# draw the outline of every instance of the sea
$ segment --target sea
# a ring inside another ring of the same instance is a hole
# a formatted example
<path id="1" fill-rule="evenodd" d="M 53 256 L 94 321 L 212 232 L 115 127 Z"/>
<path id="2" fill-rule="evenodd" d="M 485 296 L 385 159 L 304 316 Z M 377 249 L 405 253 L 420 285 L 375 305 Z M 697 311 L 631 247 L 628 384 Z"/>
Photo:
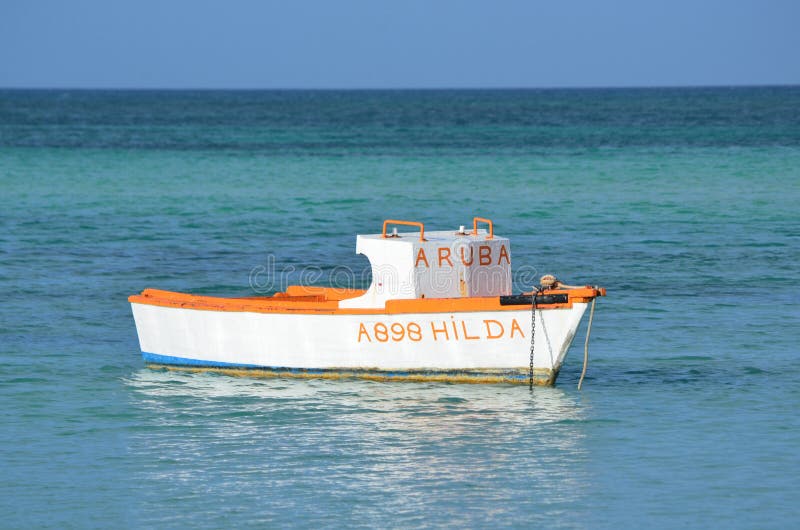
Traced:
<path id="1" fill-rule="evenodd" d="M 0 528 L 792 528 L 800 522 L 800 86 L 687 88 L 494 90 L 204 91 L 1 90 L 0 105 Z M 591 329 L 587 378 L 579 391 L 586 317 L 554 387 L 252 378 L 152 370 L 143 365 L 128 297 L 148 287 L 225 296 L 263 296 L 298 282 L 365 287 L 370 282 L 367 259 L 355 253 L 355 234 L 380 232 L 384 218 L 424 221 L 428 230 L 468 227 L 474 215 L 493 219 L 496 234 L 509 237 L 517 290 L 527 290 L 542 274 L 554 274 L 567 283 L 605 286 Z"/>

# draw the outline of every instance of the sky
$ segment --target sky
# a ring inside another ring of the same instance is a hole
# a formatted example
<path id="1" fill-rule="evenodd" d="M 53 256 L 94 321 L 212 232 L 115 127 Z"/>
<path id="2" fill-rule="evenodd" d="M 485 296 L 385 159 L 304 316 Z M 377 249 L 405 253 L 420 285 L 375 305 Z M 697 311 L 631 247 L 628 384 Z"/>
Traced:
<path id="1" fill-rule="evenodd" d="M 0 88 L 219 88 L 242 89 L 297 88 L 483 88 L 673 86 L 800 84 L 800 0 L 636 0 L 491 0 L 236 0 L 216 1 L 190 0 L 0 0 Z"/>

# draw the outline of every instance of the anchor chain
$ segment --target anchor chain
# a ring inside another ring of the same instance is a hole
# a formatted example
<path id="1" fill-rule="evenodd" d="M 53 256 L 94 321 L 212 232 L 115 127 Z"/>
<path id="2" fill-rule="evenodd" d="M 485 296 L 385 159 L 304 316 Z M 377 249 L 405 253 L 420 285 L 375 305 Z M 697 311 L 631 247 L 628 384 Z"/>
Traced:
<path id="1" fill-rule="evenodd" d="M 529 376 L 529 386 L 531 390 L 533 389 L 534 373 L 534 353 L 535 339 L 536 317 L 536 296 L 540 290 L 533 289 L 531 295 L 532 308 L 531 317 L 531 340 L 530 353 Z"/>

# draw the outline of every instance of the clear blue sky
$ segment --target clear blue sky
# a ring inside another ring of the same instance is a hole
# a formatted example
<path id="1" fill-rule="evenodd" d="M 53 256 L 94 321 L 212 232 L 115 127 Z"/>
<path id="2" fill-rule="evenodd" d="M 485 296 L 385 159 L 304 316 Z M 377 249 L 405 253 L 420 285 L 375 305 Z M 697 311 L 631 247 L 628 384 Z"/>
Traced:
<path id="1" fill-rule="evenodd" d="M 548 87 L 800 84 L 800 0 L 769 1 L 667 0 L 662 1 L 518 0 L 469 1 L 441 0 L 234 0 L 211 2 L 199 0 L 0 0 L 0 87 L 199 88 L 337 88 Z"/>

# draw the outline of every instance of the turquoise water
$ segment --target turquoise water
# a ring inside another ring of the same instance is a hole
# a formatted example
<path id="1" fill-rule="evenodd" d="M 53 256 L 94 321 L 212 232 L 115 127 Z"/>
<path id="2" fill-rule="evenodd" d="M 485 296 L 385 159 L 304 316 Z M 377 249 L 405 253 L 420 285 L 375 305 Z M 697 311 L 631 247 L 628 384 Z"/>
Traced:
<path id="1" fill-rule="evenodd" d="M 142 92 L 0 91 L 0 456 L 0 527 L 335 527 L 546 526 L 570 528 L 665 527 L 785 528 L 798 524 L 800 485 L 800 310 L 800 87 L 713 89 L 372 92 Z M 340 264 L 362 272 L 367 260 L 354 254 L 355 233 L 376 233 L 385 217 L 426 221 L 426 229 L 457 227 L 476 215 L 492 217 L 497 233 L 511 238 L 513 265 L 609 288 L 596 310 L 587 382 L 578 392 L 583 327 L 554 388 L 343 381 L 252 380 L 213 375 L 150 371 L 143 367 L 127 296 L 148 287 L 224 295 L 252 295 L 252 271 L 273 265 L 276 287 L 300 279 L 304 265 L 311 281 L 324 285 Z"/>

